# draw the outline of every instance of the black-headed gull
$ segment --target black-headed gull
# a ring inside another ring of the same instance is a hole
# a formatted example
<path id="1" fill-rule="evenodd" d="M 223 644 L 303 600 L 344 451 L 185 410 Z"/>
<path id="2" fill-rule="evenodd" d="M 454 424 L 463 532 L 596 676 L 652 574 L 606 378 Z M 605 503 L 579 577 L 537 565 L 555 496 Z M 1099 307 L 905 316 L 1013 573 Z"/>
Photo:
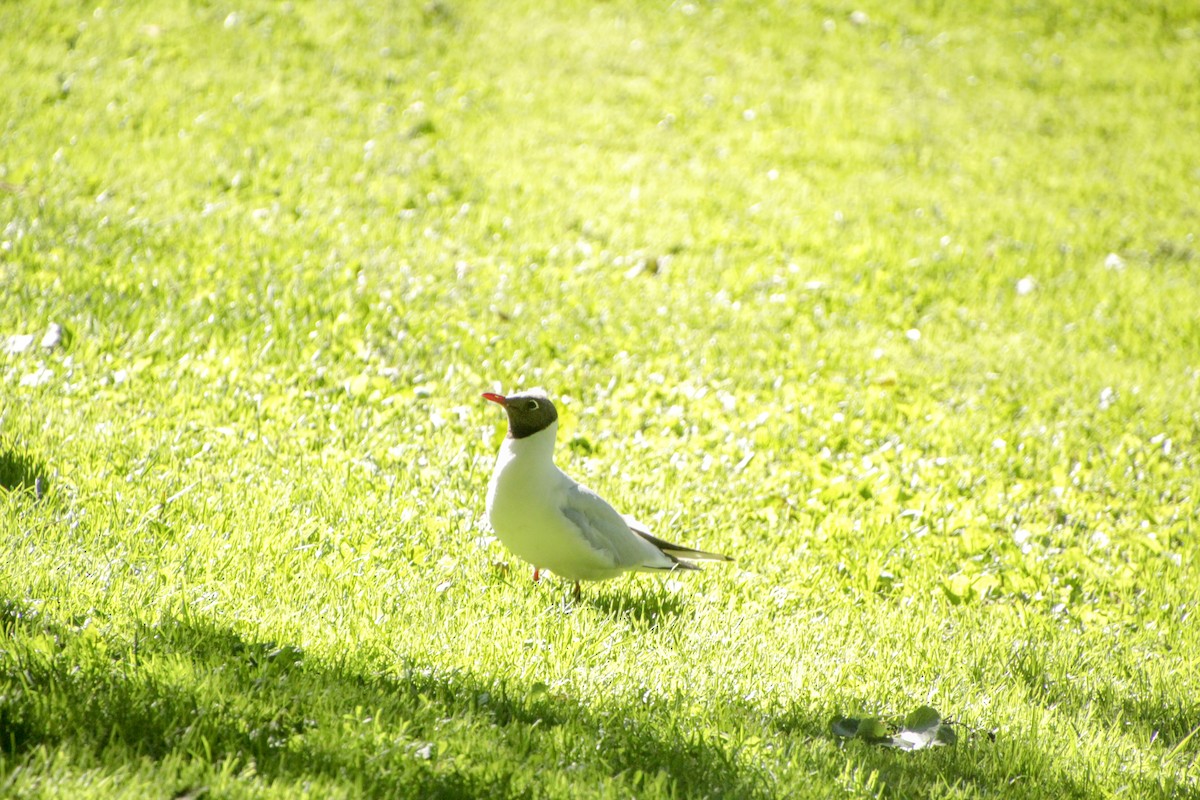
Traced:
<path id="1" fill-rule="evenodd" d="M 508 396 L 486 392 L 482 397 L 503 407 L 508 415 L 508 434 L 501 448 L 488 489 L 487 512 L 493 530 L 512 553 L 533 565 L 535 582 L 543 568 L 574 582 L 574 598 L 580 598 L 579 581 L 609 579 L 629 571 L 698 570 L 691 560 L 731 561 L 730 557 L 665 542 L 642 529 L 638 523 L 619 513 L 599 495 L 570 478 L 554 465 L 553 454 L 558 425 L 556 408 L 543 390 L 535 389 Z"/>

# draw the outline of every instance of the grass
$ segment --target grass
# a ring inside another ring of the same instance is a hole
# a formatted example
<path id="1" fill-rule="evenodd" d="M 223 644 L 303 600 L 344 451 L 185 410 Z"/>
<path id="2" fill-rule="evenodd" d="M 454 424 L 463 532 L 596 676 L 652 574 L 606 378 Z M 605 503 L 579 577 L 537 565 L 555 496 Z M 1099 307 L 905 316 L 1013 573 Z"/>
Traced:
<path id="1" fill-rule="evenodd" d="M 0 102 L 0 338 L 33 334 L 0 356 L 0 795 L 18 797 L 1200 797 L 1197 479 L 1200 475 L 1200 289 L 1195 239 L 1200 201 L 1200 15 L 1192 3 L 870 4 L 859 8 L 771 3 L 363 3 L 344 4 L 9 3 L 0 7 L 6 83 Z M 590 586 L 574 605 L 554 579 L 535 587 L 487 531 L 482 497 L 504 421 L 478 394 L 541 384 L 560 400 L 559 463 L 670 539 L 737 555 L 737 565 L 666 580 L 645 576 Z M 897 718 L 925 703 L 959 723 L 956 746 L 909 754 L 836 739 L 829 724 L 837 715 Z M 56 348 L 39 345 L 52 322 L 64 329 Z"/>

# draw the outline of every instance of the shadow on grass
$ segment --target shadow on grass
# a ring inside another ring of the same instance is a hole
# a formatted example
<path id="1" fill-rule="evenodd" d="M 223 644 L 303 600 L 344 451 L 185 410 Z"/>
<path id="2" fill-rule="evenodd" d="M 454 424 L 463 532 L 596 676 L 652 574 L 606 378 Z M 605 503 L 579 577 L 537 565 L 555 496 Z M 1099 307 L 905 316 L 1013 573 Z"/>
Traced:
<path id="1" fill-rule="evenodd" d="M 7 441 L 0 440 L 0 488 L 9 491 L 33 491 L 38 498 L 42 497 L 48 489 L 48 479 L 45 465 L 26 451 Z"/>
<path id="2" fill-rule="evenodd" d="M 1189 735 L 1200 720 L 1200 700 L 1191 697 L 1190 702 L 1168 701 L 1155 691 L 1152 682 L 1143 676 L 1127 675 L 1138 687 L 1132 690 L 1126 685 L 1101 684 L 1071 679 L 1050 656 L 1051 643 L 1041 643 L 1015 653 L 1009 660 L 1009 672 L 1025 692 L 1031 703 L 1048 706 L 1135 730 L 1148 740 L 1153 739 L 1160 741 L 1169 749 Z M 1091 665 L 1085 661 L 1073 664 L 1075 670 L 1085 674 Z M 1200 751 L 1200 740 L 1194 746 Z"/>
<path id="3" fill-rule="evenodd" d="M 652 628 L 668 620 L 690 612 L 690 607 L 679 599 L 678 595 L 669 592 L 654 583 L 639 587 L 637 594 L 622 587 L 613 593 L 585 594 L 581 601 L 602 614 L 615 620 L 627 622 L 639 627 Z"/>
<path id="4" fill-rule="evenodd" d="M 9 646 L 0 666 L 0 754 L 18 757 L 39 746 L 69 745 L 110 766 L 144 758 L 162 760 L 171 755 L 217 764 L 231 760 L 265 779 L 300 784 L 318 779 L 353 786 L 373 797 L 520 797 L 552 793 L 567 797 L 576 783 L 596 786 L 616 780 L 628 794 L 641 794 L 660 784 L 679 796 L 755 798 L 771 796 L 762 774 L 744 767 L 715 737 L 664 735 L 648 710 L 594 710 L 570 696 L 531 690 L 500 678 L 487 678 L 410 661 L 377 674 L 312 659 L 294 645 L 249 641 L 237 633 L 192 619 L 141 630 L 135 641 L 121 647 L 82 630 L 48 622 L 20 603 L 0 601 L 0 631 Z"/>
<path id="5" fill-rule="evenodd" d="M 973 730 L 948 718 L 958 737 L 957 744 L 910 752 L 857 740 L 846 740 L 831 733 L 831 719 L 816 724 L 811 714 L 788 711 L 775 715 L 771 726 L 789 738 L 799 735 L 835 741 L 847 760 L 847 773 L 857 774 L 859 783 L 878 796 L 910 798 L 941 798 L 947 796 L 1026 798 L 1067 798 L 1085 800 L 1111 793 L 1111 788 L 1098 783 L 1092 774 L 1079 774 L 1057 760 L 1063 742 L 992 734 L 984 730 Z M 1156 779 L 1131 772 L 1123 791 L 1142 798 L 1175 798 L 1184 787 L 1173 779 Z M 866 699 L 846 704 L 850 708 L 867 708 L 872 704 Z"/>
<path id="6" fill-rule="evenodd" d="M 0 755 L 10 765 L 35 748 L 65 746 L 73 753 L 91 754 L 102 769 L 171 757 L 227 768 L 250 769 L 267 782 L 349 786 L 371 797 L 486 797 L 573 796 L 581 786 L 602 787 L 612 795 L 763 798 L 790 794 L 790 781 L 802 780 L 837 793 L 938 798 L 948 795 L 1082 798 L 1094 796 L 1098 787 L 1062 768 L 1042 743 L 964 735 L 958 745 L 912 754 L 833 738 L 823 713 L 801 705 L 772 714 L 733 698 L 719 698 L 721 729 L 699 732 L 661 707 L 622 697 L 596 706 L 540 686 L 537 690 L 500 677 L 482 676 L 382 654 L 357 654 L 338 663 L 316 660 L 292 644 L 250 640 L 236 632 L 192 617 L 141 629 L 131 643 L 102 638 L 88 629 L 48 621 L 21 603 L 0 600 Z M 662 612 L 652 595 L 641 606 L 609 597 L 617 613 L 649 617 Z M 1179 787 L 1130 776 L 1136 796 L 1165 797 Z M 757 730 L 770 747 L 751 755 L 740 751 L 739 741 Z"/>

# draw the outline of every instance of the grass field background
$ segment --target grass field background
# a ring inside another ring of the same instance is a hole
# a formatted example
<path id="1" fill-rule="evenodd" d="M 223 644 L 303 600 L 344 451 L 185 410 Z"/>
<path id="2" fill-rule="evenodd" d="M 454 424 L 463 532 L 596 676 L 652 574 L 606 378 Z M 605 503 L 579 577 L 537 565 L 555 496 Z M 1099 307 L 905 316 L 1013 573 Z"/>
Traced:
<path id="1" fill-rule="evenodd" d="M 1200 796 L 1197 484 L 1200 473 L 1200 8 L 1191 2 L 985 3 L 433 3 L 0 3 L 0 427 L 0 795 L 18 797 L 690 797 L 1167 798 Z M 573 604 L 555 579 L 540 584 L 489 535 L 483 498 L 504 420 L 478 393 L 537 385 L 559 399 L 559 464 L 667 538 L 737 556 L 737 564 L 664 580 L 649 575 L 593 585 Z M 833 736 L 836 715 L 898 718 L 925 703 L 956 722 L 957 745 L 909 754 Z"/>

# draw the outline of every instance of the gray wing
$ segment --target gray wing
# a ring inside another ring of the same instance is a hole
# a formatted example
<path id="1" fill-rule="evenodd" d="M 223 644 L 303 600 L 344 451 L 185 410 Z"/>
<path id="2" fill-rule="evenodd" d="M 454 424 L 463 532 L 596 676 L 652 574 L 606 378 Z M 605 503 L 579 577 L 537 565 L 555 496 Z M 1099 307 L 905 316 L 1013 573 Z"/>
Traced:
<path id="1" fill-rule="evenodd" d="M 577 527 L 594 549 L 611 554 L 616 566 L 628 569 L 644 568 L 655 569 L 671 569 L 678 562 L 672 557 L 662 552 L 650 542 L 632 531 L 622 515 L 592 490 L 573 483 L 564 493 L 561 506 L 562 514 Z"/>

